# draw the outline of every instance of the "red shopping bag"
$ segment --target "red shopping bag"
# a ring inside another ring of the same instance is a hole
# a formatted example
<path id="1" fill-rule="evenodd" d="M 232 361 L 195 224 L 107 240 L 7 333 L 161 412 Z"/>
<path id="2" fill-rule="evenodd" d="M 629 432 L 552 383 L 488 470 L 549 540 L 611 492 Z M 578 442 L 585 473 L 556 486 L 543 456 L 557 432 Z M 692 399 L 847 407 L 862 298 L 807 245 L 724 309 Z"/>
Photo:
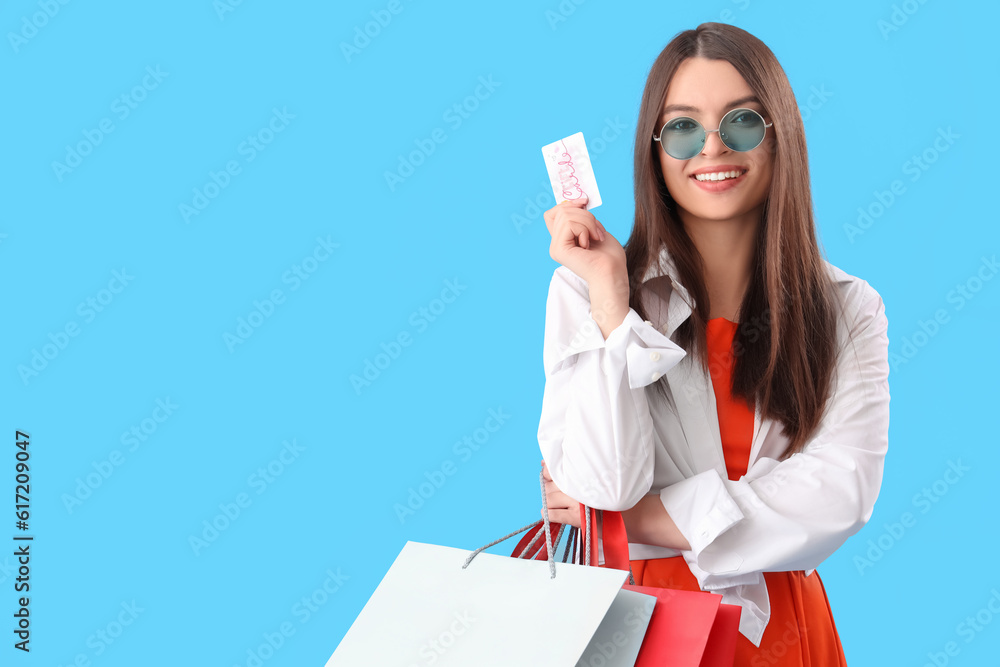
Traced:
<path id="1" fill-rule="evenodd" d="M 719 594 L 625 584 L 623 588 L 655 596 L 657 600 L 635 667 L 652 667 L 665 664 L 696 667 L 733 667 L 741 609 L 738 605 L 723 604 Z M 605 567 L 630 570 L 627 534 L 620 512 L 602 511 L 600 524 Z M 589 508 L 591 526 L 596 535 L 596 510 Z M 597 562 L 596 539 L 591 539 L 592 561 Z M 581 505 L 581 517 L 584 510 Z"/>

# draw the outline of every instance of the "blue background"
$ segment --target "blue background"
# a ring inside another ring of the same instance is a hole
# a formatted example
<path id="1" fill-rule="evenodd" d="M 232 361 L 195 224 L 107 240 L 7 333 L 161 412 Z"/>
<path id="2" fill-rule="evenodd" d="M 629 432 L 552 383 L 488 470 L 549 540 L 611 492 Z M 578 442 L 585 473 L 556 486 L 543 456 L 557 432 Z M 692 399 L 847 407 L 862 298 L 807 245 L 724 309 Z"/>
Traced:
<path id="1" fill-rule="evenodd" d="M 3 544 L 14 535 L 14 429 L 31 433 L 31 655 L 13 649 L 14 558 L 0 555 L 0 653 L 5 664 L 248 664 L 267 634 L 293 629 L 265 665 L 323 665 L 407 539 L 473 549 L 537 518 L 539 508 L 537 426 L 544 381 L 541 359 L 545 296 L 554 268 L 541 211 L 553 205 L 539 148 L 579 130 L 587 137 L 604 203 L 594 214 L 624 243 L 633 222 L 632 151 L 638 106 L 649 65 L 675 33 L 711 20 L 732 22 L 758 36 L 774 51 L 793 85 L 806 125 L 816 217 L 828 260 L 878 289 L 886 304 L 893 363 L 891 437 L 882 490 L 870 523 L 820 567 L 850 665 L 924 664 L 955 641 L 949 664 L 986 665 L 1000 646 L 1000 621 L 986 606 L 1000 589 L 992 471 L 1000 464 L 994 420 L 998 363 L 994 352 L 1000 286 L 988 264 L 1000 245 L 988 155 L 997 100 L 996 3 L 851 2 L 832 4 L 714 0 L 706 3 L 427 3 L 402 0 L 398 14 L 387 13 L 388 2 L 260 2 L 97 3 L 15 0 L 0 9 L 4 132 L 3 216 L 0 220 L 2 449 Z M 492 409 L 509 416 L 475 451 L 455 445 L 485 425 Z M 411 173 L 390 187 L 385 175 L 430 141 Z M 351 384 L 387 348 L 392 352 L 368 386 Z M 463 117 L 448 111 L 475 93 L 482 80 L 493 82 Z M 131 622 L 110 644 L 101 640 L 123 613 Z M 418 508 L 398 512 L 424 484 Z M 135 427 L 145 436 L 133 450 L 126 433 Z M 951 463 L 968 468 L 959 478 L 946 473 Z M 859 208 L 877 214 L 859 228 Z"/>

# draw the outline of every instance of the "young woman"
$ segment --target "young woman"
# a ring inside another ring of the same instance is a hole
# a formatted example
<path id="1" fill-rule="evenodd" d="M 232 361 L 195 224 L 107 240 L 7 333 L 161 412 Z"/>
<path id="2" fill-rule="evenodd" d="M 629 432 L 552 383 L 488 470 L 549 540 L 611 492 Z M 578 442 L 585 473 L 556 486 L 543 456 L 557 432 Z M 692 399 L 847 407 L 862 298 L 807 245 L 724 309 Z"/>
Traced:
<path id="1" fill-rule="evenodd" d="M 550 519 L 579 527 L 579 505 L 622 512 L 628 535 L 632 571 L 638 584 L 716 592 L 742 608 L 736 665 L 846 665 L 828 601 L 816 567 L 868 521 L 880 488 L 888 439 L 888 326 L 881 296 L 865 281 L 847 274 L 821 258 L 813 220 L 804 129 L 792 89 L 773 53 L 753 35 L 731 25 L 706 23 L 677 35 L 653 63 L 642 98 L 634 150 L 635 220 L 625 249 L 585 207 L 585 200 L 563 201 L 545 213 L 556 268 L 549 288 L 544 341 L 545 390 L 538 432 Z"/>

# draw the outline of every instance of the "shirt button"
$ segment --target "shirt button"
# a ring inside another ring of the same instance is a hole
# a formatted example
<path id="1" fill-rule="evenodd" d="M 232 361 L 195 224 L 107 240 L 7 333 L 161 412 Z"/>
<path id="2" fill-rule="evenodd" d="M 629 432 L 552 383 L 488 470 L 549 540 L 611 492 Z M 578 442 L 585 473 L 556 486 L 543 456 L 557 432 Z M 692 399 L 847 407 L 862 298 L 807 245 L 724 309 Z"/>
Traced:
<path id="1" fill-rule="evenodd" d="M 709 533 L 708 532 L 707 530 L 701 532 L 701 536 L 704 538 L 707 538 Z"/>
<path id="2" fill-rule="evenodd" d="M 650 320 L 646 320 L 643 322 L 647 325 L 648 325 L 652 326 L 652 322 Z"/>
<path id="3" fill-rule="evenodd" d="M 655 381 L 659 379 L 661 375 L 661 373 L 657 372 L 653 372 L 651 378 L 654 382 Z"/>
<path id="4" fill-rule="evenodd" d="M 653 362 L 658 361 L 661 357 L 660 353 L 656 351 L 652 351 L 650 354 L 650 358 Z"/>

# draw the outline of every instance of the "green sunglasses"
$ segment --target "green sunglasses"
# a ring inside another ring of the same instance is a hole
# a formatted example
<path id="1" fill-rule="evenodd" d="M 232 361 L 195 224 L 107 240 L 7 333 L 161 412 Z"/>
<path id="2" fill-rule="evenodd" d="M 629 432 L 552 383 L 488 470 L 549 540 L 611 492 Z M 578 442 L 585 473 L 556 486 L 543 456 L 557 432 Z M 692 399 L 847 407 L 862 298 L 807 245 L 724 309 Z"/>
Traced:
<path id="1" fill-rule="evenodd" d="M 653 139 L 659 143 L 667 155 L 680 160 L 687 160 L 701 152 L 707 140 L 707 134 L 711 132 L 719 132 L 720 138 L 725 145 L 734 151 L 745 152 L 756 148 L 764 139 L 766 128 L 771 127 L 774 123 L 765 123 L 764 118 L 757 111 L 747 108 L 737 108 L 728 112 L 723 118 L 717 130 L 707 130 L 695 119 L 684 116 L 672 118 L 664 124 L 658 136 L 654 135 Z"/>

